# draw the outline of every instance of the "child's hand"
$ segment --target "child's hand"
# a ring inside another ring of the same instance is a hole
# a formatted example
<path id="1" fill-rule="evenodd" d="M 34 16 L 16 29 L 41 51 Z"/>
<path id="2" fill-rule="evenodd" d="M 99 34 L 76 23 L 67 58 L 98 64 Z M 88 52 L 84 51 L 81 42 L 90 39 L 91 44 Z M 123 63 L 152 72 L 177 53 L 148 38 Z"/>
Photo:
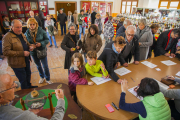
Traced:
<path id="1" fill-rule="evenodd" d="M 100 65 L 105 72 L 106 70 L 105 66 L 102 62 L 101 65 Z"/>
<path id="2" fill-rule="evenodd" d="M 90 86 L 95 84 L 93 83 L 95 82 L 88 82 L 88 86 L 89 84 Z"/>
<path id="3" fill-rule="evenodd" d="M 106 79 L 109 78 L 109 74 L 106 76 L 102 75 L 102 77 Z"/>

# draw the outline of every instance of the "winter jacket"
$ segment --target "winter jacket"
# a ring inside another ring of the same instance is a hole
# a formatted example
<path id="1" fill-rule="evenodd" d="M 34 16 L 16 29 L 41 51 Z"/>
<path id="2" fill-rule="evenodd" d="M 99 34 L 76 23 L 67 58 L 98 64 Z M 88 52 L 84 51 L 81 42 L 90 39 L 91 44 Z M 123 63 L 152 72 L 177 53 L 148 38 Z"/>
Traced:
<path id="1" fill-rule="evenodd" d="M 85 75 L 85 67 L 83 66 L 80 68 L 79 68 L 75 66 L 71 67 L 69 70 L 69 74 L 68 79 L 69 79 L 68 83 L 70 90 L 76 92 L 76 85 L 79 85 L 77 84 L 82 85 L 87 85 L 88 83 L 88 82 L 85 78 L 81 78 Z"/>
<path id="2" fill-rule="evenodd" d="M 40 21 L 45 20 L 44 14 L 43 11 L 40 11 L 39 14 L 39 19 L 42 20 Z"/>
<path id="3" fill-rule="evenodd" d="M 104 37 L 111 38 L 115 37 L 114 36 L 114 27 L 111 21 L 108 20 L 104 26 Z"/>
<path id="4" fill-rule="evenodd" d="M 47 49 L 46 46 L 49 42 L 49 39 L 46 32 L 40 27 L 38 27 L 38 30 L 36 36 L 36 42 L 41 43 L 41 46 L 35 49 L 41 50 L 46 49 Z M 27 41 L 31 44 L 35 44 L 33 38 L 31 36 L 29 29 L 27 29 L 26 33 L 25 31 L 25 35 L 27 39 Z M 37 55 L 37 54 L 36 50 L 34 50 L 29 52 L 31 53 L 29 54 L 33 55 Z"/>
<path id="5" fill-rule="evenodd" d="M 102 46 L 102 40 L 100 36 L 98 34 L 92 35 L 90 33 L 86 33 L 88 34 L 85 34 L 82 45 L 82 50 L 85 51 L 86 54 L 88 51 L 96 51 L 97 54 Z"/>
<path id="6" fill-rule="evenodd" d="M 85 18 L 87 16 L 83 14 L 84 15 L 80 14 L 79 13 L 78 18 L 79 25 L 82 25 L 83 21 L 82 19 L 81 21 L 81 18 Z"/>
<path id="7" fill-rule="evenodd" d="M 151 30 L 149 26 L 144 26 L 146 27 L 142 30 L 141 31 L 138 27 L 136 33 L 135 32 L 136 37 L 137 35 L 138 41 L 140 44 L 140 51 L 139 49 L 140 53 L 140 61 L 143 60 L 147 59 L 149 51 L 149 47 L 153 44 L 153 36 Z"/>
<path id="8" fill-rule="evenodd" d="M 95 24 L 98 25 L 98 29 L 99 33 L 101 33 L 103 28 L 102 21 L 101 23 L 101 18 L 97 19 L 95 19 Z"/>
<path id="9" fill-rule="evenodd" d="M 101 64 L 104 63 L 100 60 L 96 60 L 96 64 L 95 65 L 91 65 L 91 66 L 87 63 L 85 66 L 87 73 L 88 73 L 93 76 L 98 77 L 102 77 L 102 75 L 106 77 L 108 74 L 107 70 L 105 71 L 102 69 Z M 98 72 L 101 70 L 102 72 L 102 74 Z"/>
<path id="10" fill-rule="evenodd" d="M 127 62 L 127 63 L 131 61 L 133 54 L 134 56 L 134 61 L 139 61 L 140 60 L 139 56 L 140 58 L 139 44 L 138 40 L 136 36 L 134 36 L 132 40 L 133 45 L 129 54 L 126 58 L 123 59 Z M 126 37 L 125 33 L 122 33 L 118 36 L 121 36 L 125 38 Z M 125 46 L 121 53 L 123 53 L 126 47 L 127 46 Z M 123 62 L 120 64 L 125 64 Z"/>
<path id="11" fill-rule="evenodd" d="M 63 14 L 59 13 L 57 19 L 58 22 L 60 22 L 60 25 L 64 25 L 67 20 L 67 17 L 65 13 L 61 13 Z"/>
<path id="12" fill-rule="evenodd" d="M 139 119 L 142 120 L 171 120 L 171 112 L 168 104 L 166 99 L 164 97 L 162 93 L 160 92 L 158 93 L 156 93 L 156 94 L 144 97 L 142 101 L 145 107 L 147 114 L 146 118 L 144 118 L 140 115 L 139 114 Z"/>
<path id="13" fill-rule="evenodd" d="M 153 36 L 153 42 L 152 46 L 150 46 L 149 50 L 148 57 L 151 57 L 152 56 L 152 52 L 155 48 L 157 40 L 156 42 L 155 37 L 154 35 L 156 34 L 152 34 Z"/>
<path id="14" fill-rule="evenodd" d="M 76 33 L 75 37 L 76 35 L 76 41 L 74 42 L 69 32 L 64 38 L 61 44 L 61 48 L 66 51 L 65 59 L 64 68 L 65 69 L 69 69 L 71 64 L 71 59 L 72 55 L 76 52 L 80 52 L 79 51 L 82 47 L 82 43 L 80 39 L 79 41 L 79 35 Z M 74 51 L 69 50 L 72 48 L 76 48 L 76 50 Z M 76 47 L 77 46 L 81 47 L 80 48 L 78 51 Z"/>
<path id="15" fill-rule="evenodd" d="M 5 56 L 7 56 L 8 65 L 13 68 L 21 68 L 26 67 L 24 52 L 24 50 L 22 44 L 20 40 L 16 35 L 11 32 L 9 32 L 3 37 L 2 44 L 3 42 L 2 47 L 4 57 Z M 29 47 L 30 45 L 30 44 L 27 40 L 25 35 L 23 33 L 22 35 L 24 39 L 24 40 Z"/>
<path id="16" fill-rule="evenodd" d="M 78 23 L 78 14 L 73 14 L 74 20 L 74 24 L 77 25 Z"/>
<path id="17" fill-rule="evenodd" d="M 120 34 L 125 32 L 126 28 L 123 26 L 121 26 L 116 32 L 116 36 L 117 38 Z"/>
<path id="18" fill-rule="evenodd" d="M 164 87 L 158 86 L 160 87 L 160 91 L 164 94 L 164 96 L 169 98 L 174 99 L 175 107 L 176 109 L 179 113 L 180 115 L 180 89 L 167 89 L 169 90 L 162 88 Z M 179 83 L 180 85 L 180 78 L 175 77 L 175 80 L 174 81 Z"/>
<path id="19" fill-rule="evenodd" d="M 109 43 L 108 43 L 102 53 L 99 57 L 98 60 L 101 60 L 104 64 L 106 68 L 106 69 L 114 81 L 115 81 L 116 83 L 119 78 L 114 71 L 114 68 L 117 63 L 118 62 L 122 63 L 121 64 L 125 62 L 123 57 L 121 53 L 119 54 L 115 53 L 112 48 L 113 41 Z"/>
<path id="20" fill-rule="evenodd" d="M 94 12 L 91 14 L 91 24 L 94 24 L 95 23 L 96 15 L 98 13 Z"/>
<path id="21" fill-rule="evenodd" d="M 171 32 L 170 31 L 172 30 L 167 30 L 169 31 L 163 31 L 165 32 L 161 33 L 157 40 L 154 52 L 156 57 L 157 56 L 163 55 L 168 52 L 170 51 L 170 52 L 175 54 L 176 50 L 176 46 L 178 39 L 177 38 L 172 40 L 171 45 L 168 50 L 165 50 L 166 47 L 169 39 L 170 39 Z"/>

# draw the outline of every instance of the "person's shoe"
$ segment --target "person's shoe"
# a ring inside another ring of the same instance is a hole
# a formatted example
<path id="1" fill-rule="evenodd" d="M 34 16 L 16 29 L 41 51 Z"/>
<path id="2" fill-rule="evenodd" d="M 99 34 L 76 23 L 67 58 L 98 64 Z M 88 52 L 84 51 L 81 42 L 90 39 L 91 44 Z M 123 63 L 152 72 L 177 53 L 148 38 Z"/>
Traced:
<path id="1" fill-rule="evenodd" d="M 55 46 L 55 48 L 58 48 L 58 46 Z"/>
<path id="2" fill-rule="evenodd" d="M 31 86 L 28 88 L 37 88 L 39 86 Z"/>
<path id="3" fill-rule="evenodd" d="M 54 83 L 49 80 L 48 82 L 47 80 L 45 81 L 49 84 L 50 84 Z"/>
<path id="4" fill-rule="evenodd" d="M 42 84 L 44 82 L 45 78 L 40 78 L 39 83 L 40 84 Z"/>
<path id="5" fill-rule="evenodd" d="M 54 45 L 49 45 L 49 47 L 52 47 Z"/>

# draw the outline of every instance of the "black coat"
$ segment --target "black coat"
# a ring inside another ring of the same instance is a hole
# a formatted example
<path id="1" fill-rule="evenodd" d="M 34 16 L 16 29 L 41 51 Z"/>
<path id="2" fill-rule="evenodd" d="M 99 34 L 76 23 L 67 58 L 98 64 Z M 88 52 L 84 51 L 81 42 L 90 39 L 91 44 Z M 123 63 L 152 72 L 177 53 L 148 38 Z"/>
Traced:
<path id="1" fill-rule="evenodd" d="M 176 50 L 176 46 L 178 39 L 177 38 L 172 40 L 170 48 L 167 50 L 165 50 L 168 40 L 168 34 L 170 34 L 170 30 L 169 30 L 167 31 L 166 31 L 161 34 L 160 35 L 157 40 L 157 41 L 154 52 L 155 53 L 155 57 L 158 56 L 163 55 L 169 51 L 170 49 L 172 54 L 173 52 L 175 55 Z"/>
<path id="2" fill-rule="evenodd" d="M 78 51 L 82 48 L 82 44 L 81 39 L 79 42 L 78 39 L 79 41 L 79 36 L 76 32 L 76 42 L 74 42 L 69 32 L 64 38 L 61 44 L 61 48 L 66 51 L 65 59 L 64 68 L 65 69 L 69 69 L 71 65 L 71 59 L 72 55 L 76 52 L 80 52 Z M 76 48 L 76 46 L 78 46 L 81 48 L 78 50 L 76 49 L 75 51 L 71 52 L 70 49 L 72 48 Z"/>
<path id="3" fill-rule="evenodd" d="M 98 13 L 94 12 L 91 14 L 91 24 L 95 24 L 96 14 Z"/>
<path id="4" fill-rule="evenodd" d="M 65 13 L 60 14 L 59 12 L 57 19 L 58 22 L 60 22 L 60 25 L 64 25 L 67 20 L 67 17 Z"/>
<path id="5" fill-rule="evenodd" d="M 133 46 L 130 53 L 129 54 L 126 58 L 123 59 L 127 62 L 127 63 L 131 61 L 132 57 L 133 54 L 134 56 L 134 61 L 139 61 L 140 59 L 139 45 L 139 44 L 138 40 L 136 36 L 134 36 L 132 41 L 133 45 Z M 121 33 L 121 34 L 118 35 L 121 36 L 125 38 L 125 33 Z M 126 47 L 126 45 L 122 51 L 122 53 L 123 53 Z M 120 64 L 125 64 L 123 63 L 124 61 Z"/>
<path id="6" fill-rule="evenodd" d="M 154 34 L 153 35 L 153 45 L 149 47 L 149 50 L 148 57 L 151 57 L 152 56 L 152 52 L 155 48 L 156 44 L 156 42 Z"/>
<path id="7" fill-rule="evenodd" d="M 38 26 L 42 27 L 42 23 L 39 17 L 38 16 L 34 16 L 34 17 L 38 23 Z M 30 18 L 31 18 L 31 17 L 30 16 Z"/>
<path id="8" fill-rule="evenodd" d="M 113 41 L 109 43 L 108 43 L 102 53 L 99 57 L 98 60 L 101 60 L 104 64 L 108 72 L 112 78 L 113 80 L 117 82 L 117 81 L 119 78 L 114 71 L 114 68 L 117 62 L 118 62 L 122 63 L 124 60 L 122 54 L 118 54 L 113 51 L 112 47 Z"/>
<path id="9" fill-rule="evenodd" d="M 42 20 L 40 21 L 45 20 L 44 14 L 43 11 L 40 11 L 39 14 L 39 19 Z"/>

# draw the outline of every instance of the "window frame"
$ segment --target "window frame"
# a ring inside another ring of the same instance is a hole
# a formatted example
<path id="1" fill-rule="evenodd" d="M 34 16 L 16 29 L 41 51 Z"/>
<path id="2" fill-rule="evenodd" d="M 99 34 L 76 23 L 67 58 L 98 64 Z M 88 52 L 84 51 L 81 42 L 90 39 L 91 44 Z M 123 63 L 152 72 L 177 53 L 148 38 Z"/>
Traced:
<path id="1" fill-rule="evenodd" d="M 180 2 L 179 0 L 160 0 L 159 3 L 158 7 L 160 10 L 160 7 L 166 7 L 166 9 L 172 9 L 170 8 L 180 9 Z M 177 7 L 170 7 L 171 2 L 179 2 L 179 5 L 178 3 Z M 168 2 L 167 6 L 161 6 L 161 2 Z"/>
<path id="2" fill-rule="evenodd" d="M 135 6 L 133 5 L 132 4 L 132 2 L 137 2 L 136 7 L 138 7 L 138 0 L 122 0 L 121 2 L 121 6 L 120 13 L 122 13 L 122 5 L 123 7 L 122 3 L 125 2 L 126 2 L 125 9 L 125 14 L 127 10 L 127 6 L 130 6 L 130 14 L 132 11 L 132 6 Z M 131 4 L 131 5 L 127 5 L 127 2 L 131 2 Z"/>

